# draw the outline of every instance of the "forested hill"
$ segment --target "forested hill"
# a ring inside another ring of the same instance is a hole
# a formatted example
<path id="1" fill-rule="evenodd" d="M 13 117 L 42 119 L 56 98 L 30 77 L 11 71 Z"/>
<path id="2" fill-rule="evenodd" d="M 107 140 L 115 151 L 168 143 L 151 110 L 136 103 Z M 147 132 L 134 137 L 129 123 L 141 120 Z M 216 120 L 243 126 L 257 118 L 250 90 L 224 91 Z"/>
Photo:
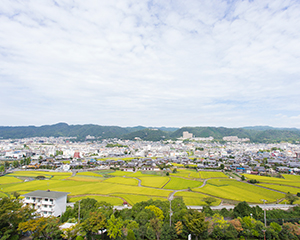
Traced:
<path id="1" fill-rule="evenodd" d="M 175 139 L 182 136 L 183 131 L 187 131 L 191 133 L 196 137 L 213 137 L 217 140 L 221 140 L 225 136 L 237 136 L 240 138 L 248 138 L 254 142 L 279 142 L 284 141 L 295 142 L 300 141 L 300 130 L 295 128 L 289 129 L 281 129 L 269 127 L 254 127 L 236 128 L 214 127 L 183 127 L 179 129 L 163 127 L 159 128 L 148 128 L 141 126 L 133 127 L 103 126 L 91 124 L 79 125 L 69 125 L 65 123 L 59 123 L 52 125 L 46 125 L 38 127 L 34 126 L 12 127 L 0 127 L 0 138 L 4 139 L 8 139 L 36 137 L 76 137 L 80 141 L 85 140 L 88 135 L 93 136 L 99 139 L 110 138 L 115 138 L 128 139 L 132 140 L 137 139 L 155 141 L 170 139 Z"/>

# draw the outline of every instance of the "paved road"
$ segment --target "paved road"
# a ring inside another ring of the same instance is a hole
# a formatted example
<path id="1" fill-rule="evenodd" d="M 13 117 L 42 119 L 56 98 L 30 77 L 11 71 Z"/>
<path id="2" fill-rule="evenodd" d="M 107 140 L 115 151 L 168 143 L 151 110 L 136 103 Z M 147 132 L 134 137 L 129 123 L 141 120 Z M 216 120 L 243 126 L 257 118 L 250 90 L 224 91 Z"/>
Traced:
<path id="1" fill-rule="evenodd" d="M 255 205 L 250 205 L 251 207 L 258 206 L 262 208 L 263 209 L 269 210 L 272 209 L 279 209 L 286 210 L 292 207 L 296 206 L 297 205 L 279 204 L 253 204 Z M 221 205 L 217 206 L 212 206 L 211 209 L 214 210 L 221 210 L 222 208 L 231 209 L 232 209 L 236 206 L 234 205 Z M 188 208 L 195 209 L 202 209 L 202 206 L 187 206 Z"/>

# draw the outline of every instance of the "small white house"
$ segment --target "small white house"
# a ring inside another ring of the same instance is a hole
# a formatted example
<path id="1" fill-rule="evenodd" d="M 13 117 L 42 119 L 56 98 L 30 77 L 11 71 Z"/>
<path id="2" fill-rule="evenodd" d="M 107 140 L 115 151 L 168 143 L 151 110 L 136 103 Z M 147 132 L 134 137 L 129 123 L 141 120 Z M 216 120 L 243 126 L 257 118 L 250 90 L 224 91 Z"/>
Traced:
<path id="1" fill-rule="evenodd" d="M 24 197 L 23 201 L 25 205 L 29 205 L 36 209 L 37 213 L 39 213 L 43 216 L 47 217 L 48 216 L 59 216 L 64 212 L 66 211 L 67 197 L 69 193 L 65 192 L 59 192 L 47 190 L 48 191 L 41 190 L 37 190 L 23 195 Z"/>

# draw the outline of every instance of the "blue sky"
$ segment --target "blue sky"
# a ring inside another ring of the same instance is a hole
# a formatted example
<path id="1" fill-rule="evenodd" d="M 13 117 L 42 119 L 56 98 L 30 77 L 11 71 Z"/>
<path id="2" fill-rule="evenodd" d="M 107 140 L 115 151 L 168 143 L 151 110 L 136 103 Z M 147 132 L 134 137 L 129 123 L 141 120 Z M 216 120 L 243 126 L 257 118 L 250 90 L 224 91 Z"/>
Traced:
<path id="1" fill-rule="evenodd" d="M 268 125 L 276 127 L 300 127 L 300 1 L 284 0 L 223 1 L 217 0 L 156 1 L 116 0 L 107 1 L 85 0 L 27 1 L 1 0 L 0 5 L 0 126 L 17 126 L 53 124 L 59 122 L 66 122 L 70 124 L 83 124 L 90 123 L 104 125 L 133 126 L 213 126 L 236 127 L 259 125 Z"/>

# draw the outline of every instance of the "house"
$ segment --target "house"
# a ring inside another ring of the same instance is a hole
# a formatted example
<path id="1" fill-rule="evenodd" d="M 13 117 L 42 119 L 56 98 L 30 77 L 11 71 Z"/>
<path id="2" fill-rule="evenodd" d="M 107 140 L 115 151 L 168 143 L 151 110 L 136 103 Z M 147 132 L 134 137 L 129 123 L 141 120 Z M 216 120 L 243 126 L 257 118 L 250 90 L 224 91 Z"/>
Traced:
<path id="1" fill-rule="evenodd" d="M 48 216 L 60 216 L 66 209 L 67 199 L 67 195 L 70 193 L 65 192 L 61 192 L 46 190 L 48 191 L 41 190 L 38 190 L 22 195 L 24 197 L 23 201 L 25 205 L 29 205 L 36 209 L 37 213 L 39 213 L 43 216 L 47 217 Z"/>

